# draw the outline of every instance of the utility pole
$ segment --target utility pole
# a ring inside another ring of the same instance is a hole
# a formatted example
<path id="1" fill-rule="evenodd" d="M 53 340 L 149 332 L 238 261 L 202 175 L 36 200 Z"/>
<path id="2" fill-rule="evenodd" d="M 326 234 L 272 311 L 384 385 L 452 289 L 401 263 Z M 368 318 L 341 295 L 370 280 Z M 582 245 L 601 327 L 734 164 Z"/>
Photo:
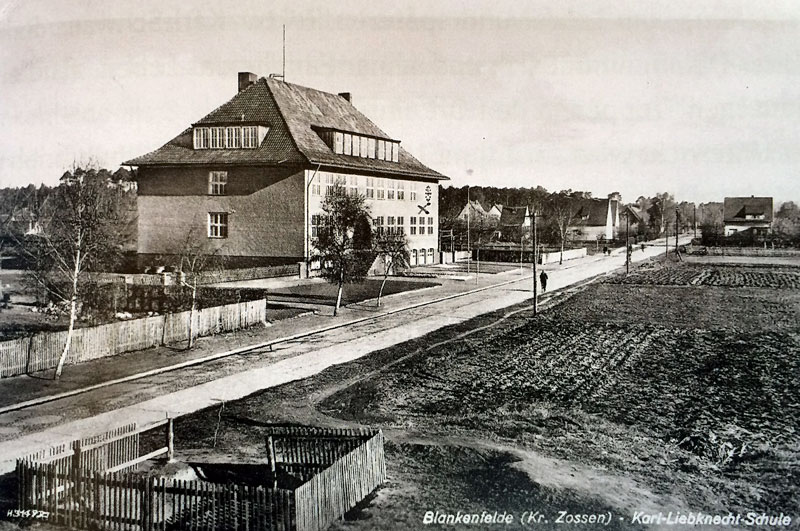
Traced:
<path id="1" fill-rule="evenodd" d="M 631 255 L 631 248 L 629 236 L 629 211 L 626 210 L 626 269 L 626 275 L 629 274 L 630 263 Z"/>
<path id="2" fill-rule="evenodd" d="M 531 226 L 533 247 L 532 251 L 532 273 L 533 271 L 532 279 L 533 301 L 533 313 L 536 317 L 538 310 L 537 281 L 537 250 L 536 217 L 536 213 L 535 211 L 531 214 L 532 220 Z"/>
<path id="3" fill-rule="evenodd" d="M 675 250 L 677 254 L 678 249 L 679 227 L 679 211 L 678 207 L 676 207 L 675 214 Z"/>
<path id="4" fill-rule="evenodd" d="M 668 223 L 665 219 L 664 223 L 665 243 L 665 260 L 667 260 L 668 254 L 668 244 L 669 240 L 668 227 Z"/>
<path id="5" fill-rule="evenodd" d="M 694 237 L 696 240 L 697 236 L 697 221 L 696 219 L 697 207 L 695 203 L 693 203 L 693 219 Z"/>
<path id="6" fill-rule="evenodd" d="M 470 233 L 470 213 L 471 209 L 470 196 L 470 188 L 467 184 L 467 239 L 468 255 L 467 272 L 469 275 L 470 269 L 471 256 Z"/>

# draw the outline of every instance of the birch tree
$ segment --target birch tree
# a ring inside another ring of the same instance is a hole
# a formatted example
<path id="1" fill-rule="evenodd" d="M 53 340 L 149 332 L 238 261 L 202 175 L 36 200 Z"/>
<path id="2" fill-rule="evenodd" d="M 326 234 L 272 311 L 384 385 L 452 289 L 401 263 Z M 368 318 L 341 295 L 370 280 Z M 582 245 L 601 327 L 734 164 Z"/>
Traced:
<path id="1" fill-rule="evenodd" d="M 64 364 L 69 353 L 75 327 L 81 308 L 81 299 L 89 270 L 100 270 L 114 263 L 121 256 L 116 236 L 116 228 L 119 222 L 112 198 L 112 191 L 106 179 L 100 178 L 95 170 L 78 168 L 64 174 L 59 185 L 39 208 L 36 216 L 41 229 L 19 241 L 20 248 L 30 267 L 27 274 L 33 283 L 47 292 L 50 298 L 60 301 L 69 307 L 69 322 L 65 343 L 56 368 L 54 379 L 60 378 Z"/>
<path id="2" fill-rule="evenodd" d="M 363 281 L 374 259 L 371 240 L 372 234 L 369 222 L 369 210 L 362 195 L 349 195 L 344 187 L 337 184 L 327 193 L 322 205 L 323 214 L 320 218 L 317 235 L 312 242 L 316 256 L 320 262 L 322 278 L 337 286 L 337 295 L 334 311 L 334 316 L 338 314 L 341 303 L 344 284 Z"/>
<path id="3" fill-rule="evenodd" d="M 377 299 L 376 306 L 380 306 L 382 297 L 390 272 L 397 273 L 398 269 L 409 267 L 410 255 L 407 237 L 403 234 L 395 232 L 391 233 L 377 234 L 375 247 L 377 256 L 382 257 L 384 264 L 384 277 L 382 281 Z"/>

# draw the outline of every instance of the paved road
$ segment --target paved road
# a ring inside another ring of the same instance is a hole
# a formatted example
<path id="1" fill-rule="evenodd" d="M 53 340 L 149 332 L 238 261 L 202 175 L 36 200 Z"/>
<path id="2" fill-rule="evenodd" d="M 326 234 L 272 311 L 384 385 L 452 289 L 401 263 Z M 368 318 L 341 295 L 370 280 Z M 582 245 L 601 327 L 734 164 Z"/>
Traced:
<path id="1" fill-rule="evenodd" d="M 528 269 L 523 274 L 516 270 L 479 279 L 478 286 L 501 285 L 485 290 L 342 327 L 299 340 L 285 343 L 273 351 L 263 350 L 227 357 L 213 362 L 108 387 L 54 402 L 0 415 L 0 428 L 20 431 L 19 435 L 7 433 L 8 440 L 0 442 L 0 473 L 12 471 L 15 458 L 43 447 L 104 431 L 124 423 L 136 422 L 143 428 L 168 416 L 179 416 L 227 401 L 238 399 L 264 389 L 311 376 L 333 365 L 347 362 L 381 349 L 421 336 L 446 325 L 460 323 L 482 314 L 530 300 L 531 277 Z M 624 266 L 624 252 L 608 257 L 592 257 L 558 266 L 549 266 L 548 292 L 551 292 Z M 411 294 L 393 299 L 391 306 L 395 310 L 459 290 L 452 288 L 441 291 L 431 290 L 423 294 Z M 633 260 L 638 261 L 663 253 L 663 245 L 656 245 L 634 253 Z M 349 312 L 350 319 L 363 315 L 365 310 L 356 307 Z"/>

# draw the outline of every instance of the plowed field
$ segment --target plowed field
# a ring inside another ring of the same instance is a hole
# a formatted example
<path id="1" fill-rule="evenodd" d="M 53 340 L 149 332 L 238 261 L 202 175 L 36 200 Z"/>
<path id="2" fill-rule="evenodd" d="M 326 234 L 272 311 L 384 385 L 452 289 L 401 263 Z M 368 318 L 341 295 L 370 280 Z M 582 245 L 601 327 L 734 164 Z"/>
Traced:
<path id="1" fill-rule="evenodd" d="M 263 446 L 259 435 L 248 432 L 256 422 L 293 422 L 335 425 L 367 424 L 383 428 L 388 435 L 387 463 L 391 481 L 370 504 L 334 529 L 419 529 L 426 510 L 509 510 L 519 516 L 524 510 L 613 512 L 613 526 L 639 528 L 629 520 L 635 511 L 700 511 L 713 514 L 760 512 L 800 516 L 800 291 L 791 281 L 796 270 L 675 264 L 664 267 L 647 265 L 627 278 L 621 275 L 590 286 L 534 318 L 527 307 L 509 308 L 429 335 L 230 405 L 190 417 L 193 444 L 209 444 L 213 436 L 227 447 Z M 210 428 L 220 422 L 219 435 Z"/>

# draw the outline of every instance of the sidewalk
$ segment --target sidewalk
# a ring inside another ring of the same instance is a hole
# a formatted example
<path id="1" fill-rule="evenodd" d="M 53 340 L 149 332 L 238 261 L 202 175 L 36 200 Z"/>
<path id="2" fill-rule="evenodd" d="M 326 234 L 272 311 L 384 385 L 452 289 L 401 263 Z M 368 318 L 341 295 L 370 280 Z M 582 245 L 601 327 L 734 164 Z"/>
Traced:
<path id="1" fill-rule="evenodd" d="M 344 309 L 339 316 L 320 315 L 295 318 L 266 329 L 252 330 L 199 340 L 197 351 L 185 352 L 162 348 L 128 354 L 67 367 L 60 383 L 23 377 L 0 380 L 0 396 L 5 403 L 20 402 L 22 396 L 44 396 L 117 376 L 197 358 L 216 352 L 315 330 L 332 325 L 336 328 L 303 340 L 283 342 L 276 351 L 261 350 L 245 355 L 238 355 L 207 364 L 100 389 L 70 398 L 0 415 L 0 472 L 12 470 L 15 457 L 56 443 L 99 432 L 120 424 L 134 421 L 143 426 L 159 421 L 167 415 L 178 416 L 226 401 L 237 399 L 267 388 L 315 374 L 334 364 L 344 363 L 378 350 L 421 336 L 446 325 L 462 322 L 481 314 L 530 300 L 531 271 L 514 269 L 505 273 L 481 276 L 474 282 L 445 281 L 440 288 L 400 294 L 386 298 L 380 310 L 360 303 Z M 591 257 L 556 268 L 548 267 L 550 292 L 624 266 L 624 256 Z M 654 247 L 633 255 L 634 262 L 663 253 L 663 247 Z M 446 300 L 430 306 L 421 305 L 440 298 Z M 462 297 L 446 299 L 465 292 L 473 292 Z M 390 313 L 377 321 L 373 317 Z"/>

